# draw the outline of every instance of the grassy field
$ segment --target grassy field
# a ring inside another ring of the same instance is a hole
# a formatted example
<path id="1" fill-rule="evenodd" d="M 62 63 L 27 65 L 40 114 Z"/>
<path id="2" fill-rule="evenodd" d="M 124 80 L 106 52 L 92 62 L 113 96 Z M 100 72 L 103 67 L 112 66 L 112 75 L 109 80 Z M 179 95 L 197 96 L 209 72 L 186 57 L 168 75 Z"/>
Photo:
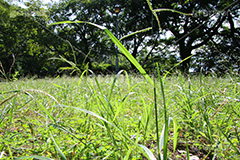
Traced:
<path id="1" fill-rule="evenodd" d="M 155 78 L 155 88 L 140 76 L 123 73 L 117 77 L 113 76 L 61 77 L 53 79 L 23 79 L 13 82 L 0 82 L 0 94 L 0 159 L 11 159 L 19 157 L 27 159 L 33 158 L 40 159 L 47 157 L 51 159 L 154 159 L 162 155 L 157 152 L 162 149 L 162 145 L 167 144 L 167 156 L 172 159 L 197 159 L 240 159 L 240 125 L 239 120 L 240 112 L 239 108 L 240 102 L 240 81 L 238 77 L 229 75 L 221 78 L 210 76 L 198 76 L 186 77 L 176 74 L 163 79 L 163 90 L 159 78 Z M 162 144 L 164 139 L 164 126 L 167 117 L 170 121 L 167 131 L 168 143 Z"/>

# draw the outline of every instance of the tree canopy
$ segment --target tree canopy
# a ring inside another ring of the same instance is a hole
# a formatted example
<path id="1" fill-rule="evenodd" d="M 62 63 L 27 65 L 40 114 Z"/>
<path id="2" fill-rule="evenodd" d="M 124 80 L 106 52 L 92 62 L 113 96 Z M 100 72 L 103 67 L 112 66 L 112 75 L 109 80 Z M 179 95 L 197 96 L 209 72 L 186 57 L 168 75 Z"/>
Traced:
<path id="1" fill-rule="evenodd" d="M 114 71 L 116 49 L 109 39 L 106 34 L 97 28 L 84 24 L 69 24 L 53 26 L 49 26 L 49 23 L 70 20 L 80 20 L 87 21 L 105 26 L 116 35 L 116 18 L 118 18 L 118 37 L 124 45 L 146 70 L 152 70 L 154 62 L 160 62 L 162 70 L 169 70 L 178 63 L 182 61 L 180 69 L 184 72 L 189 72 L 189 70 L 196 72 L 208 72 L 212 71 L 223 73 L 229 68 L 238 71 L 240 66 L 239 57 L 239 45 L 240 41 L 239 20 L 240 9 L 238 1 L 229 0 L 207 1 L 178 0 L 170 1 L 166 0 L 162 1 L 151 0 L 153 9 L 157 15 L 157 19 L 149 8 L 147 1 L 143 0 L 65 0 L 61 0 L 60 2 L 46 5 L 39 0 L 35 1 L 30 0 L 25 3 L 26 7 L 20 7 L 8 1 L 0 0 L 0 46 L 1 76 L 7 78 L 7 77 L 32 75 L 43 76 L 53 76 L 60 73 L 59 68 L 69 65 L 63 61 L 58 61 L 52 57 L 62 57 L 74 63 L 82 70 L 89 68 L 96 72 L 108 73 Z M 127 70 L 134 70 L 134 68 L 120 51 L 120 68 Z M 152 26 L 152 29 L 132 35 L 122 39 L 121 38 L 134 32 L 138 31 Z M 121 10 L 117 17 L 113 9 L 116 4 L 120 5 Z M 163 10 L 162 9 L 172 9 L 193 15 L 187 15 Z M 71 73 L 65 71 L 66 74 Z"/>

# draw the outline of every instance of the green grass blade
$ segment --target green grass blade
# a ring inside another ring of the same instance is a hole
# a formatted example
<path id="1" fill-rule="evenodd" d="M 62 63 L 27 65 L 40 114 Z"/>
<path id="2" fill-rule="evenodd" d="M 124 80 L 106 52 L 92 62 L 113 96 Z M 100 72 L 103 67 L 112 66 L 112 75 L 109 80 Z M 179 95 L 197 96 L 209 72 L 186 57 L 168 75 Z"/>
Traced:
<path id="1" fill-rule="evenodd" d="M 7 105 L 6 106 L 2 111 L 1 115 L 0 116 L 0 123 L 1 125 L 3 121 L 6 116 L 4 115 L 8 114 L 11 109 L 11 107 Z"/>
<path id="2" fill-rule="evenodd" d="M 52 135 L 50 131 L 50 135 L 52 140 L 53 141 L 56 148 L 60 155 L 63 160 L 67 160 L 66 156 L 65 156 L 57 144 Z"/>
<path id="3" fill-rule="evenodd" d="M 168 71 L 167 72 L 162 79 L 165 80 L 165 78 L 166 78 L 168 74 L 170 74 L 173 69 L 178 66 L 183 62 L 192 57 L 193 55 L 190 56 L 184 59 L 175 65 Z"/>
<path id="4" fill-rule="evenodd" d="M 94 117 L 98 118 L 98 119 L 103 121 L 112 126 L 120 132 L 125 138 L 133 143 L 135 143 L 125 134 L 116 126 L 115 125 L 104 118 L 91 111 L 84 109 L 71 106 L 61 105 L 62 106 L 56 105 L 53 107 L 63 107 L 72 108 L 79 111 L 86 113 Z"/>
<path id="5" fill-rule="evenodd" d="M 124 70 L 122 70 L 118 72 L 114 78 L 113 82 L 112 83 L 111 88 L 109 93 L 108 100 L 110 102 L 112 94 L 116 81 L 119 76 L 123 71 Z"/>
<path id="6" fill-rule="evenodd" d="M 179 134 L 178 131 L 178 127 L 176 118 L 173 118 L 174 132 L 173 130 L 174 134 L 173 145 L 174 151 L 173 152 L 175 153 L 177 145 L 177 141 L 178 135 Z"/>
<path id="7" fill-rule="evenodd" d="M 33 156 L 25 156 L 16 158 L 16 160 L 28 159 L 32 159 L 45 160 L 54 160 L 46 157 L 37 156 L 35 155 Z"/>
<path id="8" fill-rule="evenodd" d="M 157 68 L 158 76 L 160 83 L 161 90 L 163 103 L 164 107 L 164 117 L 165 121 L 164 136 L 164 141 L 163 150 L 164 148 L 163 154 L 164 160 L 167 160 L 167 153 L 168 137 L 168 128 L 170 119 L 168 120 L 167 110 L 165 96 L 163 85 L 163 82 L 161 77 L 159 67 L 157 63 Z"/>
<path id="9" fill-rule="evenodd" d="M 193 14 L 191 13 L 186 13 L 172 9 L 165 8 L 161 8 L 160 9 L 156 9 L 152 10 L 155 12 L 159 12 L 168 11 L 177 13 L 190 16 Z"/>
<path id="10" fill-rule="evenodd" d="M 157 97 L 155 83 L 154 81 L 154 104 L 155 112 L 154 110 L 155 116 L 155 122 L 156 130 L 157 144 L 157 151 L 158 159 L 161 160 L 161 152 L 160 148 L 161 150 L 160 146 L 160 142 L 161 143 L 159 139 L 159 132 L 158 125 L 159 127 L 158 122 L 158 112 L 157 101 Z"/>
<path id="11" fill-rule="evenodd" d="M 49 97 L 60 105 L 54 97 L 47 93 L 40 90 L 30 89 L 26 89 L 28 90 L 21 90 L 23 91 L 19 90 L 18 92 L 4 100 L 0 103 L 0 107 L 2 105 L 13 98 L 19 95 L 19 94 L 23 94 L 23 93 L 29 96 L 35 100 L 35 102 L 37 102 L 38 103 L 41 110 L 45 112 L 52 121 L 55 122 L 55 118 L 51 115 L 43 105 L 40 105 L 42 104 L 38 102 L 30 93 L 30 92 L 41 93 L 39 94 L 44 94 Z M 1 117 L 2 119 L 2 116 Z"/>
<path id="12" fill-rule="evenodd" d="M 94 26 L 105 31 L 111 39 L 116 45 L 119 49 L 128 59 L 139 71 L 146 79 L 150 84 L 154 85 L 152 80 L 146 72 L 142 67 L 137 61 L 129 52 L 115 36 L 109 31 L 106 27 L 95 24 L 90 22 L 82 21 L 61 21 L 63 22 L 58 22 L 50 24 L 51 25 L 65 24 L 78 23 L 86 23 Z"/>
<path id="13" fill-rule="evenodd" d="M 125 75 L 127 80 L 128 88 L 129 93 L 130 91 L 130 81 L 129 76 L 127 72 L 127 71 L 124 70 Z"/>
<path id="14" fill-rule="evenodd" d="M 86 75 L 88 70 L 84 70 L 80 77 L 78 83 L 78 87 L 80 85 L 83 77 L 86 72 Z"/>
<path id="15" fill-rule="evenodd" d="M 125 155 L 124 160 L 128 160 L 130 155 L 132 151 L 132 148 L 128 150 L 126 156 Z"/>
<path id="16" fill-rule="evenodd" d="M 26 92 L 25 91 L 26 94 L 30 96 L 30 97 L 34 99 L 34 100 L 38 105 L 43 112 L 45 112 L 48 117 L 55 123 L 57 121 L 55 119 L 48 111 L 39 101 L 38 103 L 38 100 L 33 97 L 30 93 Z"/>
<path id="17" fill-rule="evenodd" d="M 152 12 L 152 13 L 154 16 L 157 22 L 159 28 L 162 33 L 162 27 L 161 29 L 160 21 L 155 11 L 154 11 L 151 3 L 150 0 L 146 0 L 148 4 L 149 8 Z"/>
<path id="18" fill-rule="evenodd" d="M 13 159 L 13 155 L 11 149 L 9 145 L 6 146 L 8 146 L 9 156 L 10 159 Z"/>
<path id="19" fill-rule="evenodd" d="M 95 75 L 93 71 L 89 70 L 89 72 L 91 72 L 94 76 L 95 81 L 97 84 L 98 88 L 100 91 L 101 98 L 100 96 L 99 98 L 105 108 L 107 105 L 110 109 L 113 115 L 115 115 L 114 110 L 111 104 L 110 103 L 110 102 L 105 96 L 103 93 L 102 89 L 96 75 Z"/>
<path id="20" fill-rule="evenodd" d="M 67 89 L 57 84 L 53 83 L 54 86 L 58 88 L 65 89 L 63 90 Z"/>
<path id="21" fill-rule="evenodd" d="M 53 107 L 63 107 L 72 108 L 79 111 L 86 113 L 92 116 L 97 118 L 105 123 L 109 124 L 110 125 L 116 129 L 123 137 L 124 138 L 128 141 L 128 143 L 132 144 L 138 147 L 138 148 L 140 147 L 142 148 L 142 146 L 140 146 L 141 145 L 135 143 L 132 139 L 130 139 L 128 135 L 127 135 L 119 128 L 115 125 L 104 118 L 91 111 L 84 109 L 71 106 L 62 105 L 60 106 L 57 105 Z M 151 156 L 151 154 L 147 152 L 145 152 L 149 150 L 143 150 L 146 151 L 142 153 L 146 154 L 150 154 Z M 153 160 L 155 160 L 154 158 Z"/>
<path id="22" fill-rule="evenodd" d="M 140 33 L 148 31 L 152 29 L 152 27 L 150 27 L 140 30 L 136 31 L 132 33 L 122 37 L 120 40 L 121 41 L 126 38 L 134 35 Z"/>
<path id="23" fill-rule="evenodd" d="M 231 145 L 238 155 L 240 155 L 240 151 L 239 150 L 232 142 L 229 138 L 222 130 L 219 126 L 217 126 L 219 131 L 220 131 Z"/>
<path id="24" fill-rule="evenodd" d="M 188 144 L 187 140 L 185 138 L 186 143 L 187 155 L 187 160 L 190 160 L 190 156 Z"/>
<path id="25" fill-rule="evenodd" d="M 109 36 L 114 43 L 118 46 L 119 50 L 123 51 L 122 52 L 129 60 L 139 71 L 146 79 L 151 85 L 152 83 L 152 87 L 154 85 L 152 80 L 146 72 L 142 67 L 137 61 L 129 52 L 116 37 L 107 29 L 105 29 L 105 31 Z"/>
<path id="26" fill-rule="evenodd" d="M 156 159 L 153 154 L 146 146 L 139 144 L 137 145 L 139 146 L 145 151 L 148 156 L 150 160 L 156 160 Z"/>
<path id="27" fill-rule="evenodd" d="M 50 125 L 54 127 L 54 128 L 58 128 L 58 129 L 63 131 L 71 135 L 75 138 L 79 140 L 79 138 L 78 138 L 71 132 L 64 127 L 55 123 L 54 124 L 52 123 L 50 124 L 48 125 Z"/>

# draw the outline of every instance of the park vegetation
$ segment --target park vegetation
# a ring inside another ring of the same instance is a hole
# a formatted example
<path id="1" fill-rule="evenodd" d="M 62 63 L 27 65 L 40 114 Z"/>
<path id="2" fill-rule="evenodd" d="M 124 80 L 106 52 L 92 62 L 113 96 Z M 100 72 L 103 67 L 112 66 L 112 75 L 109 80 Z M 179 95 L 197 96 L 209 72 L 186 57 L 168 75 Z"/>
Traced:
<path id="1" fill-rule="evenodd" d="M 1 27 L 0 34 L 0 71 L 1 75 L 0 92 L 0 159 L 132 159 L 189 159 L 236 159 L 240 158 L 239 91 L 240 87 L 239 76 L 239 18 L 239 3 L 230 0 L 226 0 L 198 2 L 189 0 L 181 1 L 152 1 L 148 0 L 130 1 L 122 0 L 117 2 L 123 8 L 117 17 L 112 9 L 117 3 L 113 0 L 86 0 L 81 1 L 73 0 L 45 5 L 38 1 L 25 1 L 26 8 L 22 8 L 9 1 L 0 0 Z M 120 71 L 114 74 L 115 62 L 116 46 L 119 51 Z M 115 33 L 115 18 L 119 18 L 118 33 Z"/>
<path id="2" fill-rule="evenodd" d="M 82 73 L 87 67 L 97 73 L 107 74 L 115 72 L 115 60 L 116 48 L 107 35 L 101 30 L 91 25 L 74 23 L 62 25 L 50 25 L 50 23 L 70 20 L 86 21 L 105 26 L 116 36 L 116 15 L 114 12 L 114 5 L 119 4 L 121 8 L 118 18 L 118 38 L 135 59 L 149 72 L 154 68 L 154 63 L 157 62 L 161 63 L 163 72 L 170 71 L 173 66 L 182 61 L 182 63 L 176 68 L 186 73 L 191 72 L 208 74 L 210 72 L 214 72 L 220 75 L 224 74 L 229 68 L 237 72 L 239 71 L 239 42 L 239 3 L 231 0 L 211 1 L 197 2 L 199 1 L 152 1 L 153 9 L 165 8 L 180 11 L 187 14 L 181 14 L 174 12 L 155 10 L 154 15 L 145 0 L 136 0 L 132 1 L 126 0 L 68 0 L 46 5 L 39 0 L 25 2 L 26 7 L 22 8 L 6 1 L 1 0 L 0 11 L 1 16 L 0 27 L 0 57 L 1 65 L 0 70 L 2 79 L 9 79 L 30 76 L 36 76 L 41 77 L 72 73 L 72 69 L 67 70 L 61 67 L 70 67 L 70 65 L 64 61 L 57 59 L 61 57 L 71 62 L 75 63 Z M 135 67 L 125 56 L 122 52 L 119 52 L 120 69 L 135 72 L 137 71 Z M 131 36 L 125 36 L 132 33 L 143 30 L 150 27 L 152 28 Z"/>

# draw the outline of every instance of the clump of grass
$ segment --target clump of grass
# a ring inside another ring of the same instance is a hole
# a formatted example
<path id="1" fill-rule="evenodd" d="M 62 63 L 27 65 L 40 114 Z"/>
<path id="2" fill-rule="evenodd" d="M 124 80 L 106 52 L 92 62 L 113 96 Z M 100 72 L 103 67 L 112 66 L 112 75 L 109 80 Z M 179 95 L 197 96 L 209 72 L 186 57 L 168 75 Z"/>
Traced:
<path id="1" fill-rule="evenodd" d="M 96 76 L 98 77 L 83 76 L 81 80 L 77 77 L 67 77 L 52 79 L 42 79 L 34 80 L 30 79 L 13 82 L 7 82 L 0 83 L 0 87 L 2 92 L 0 98 L 3 103 L 1 106 L 1 140 L 0 144 L 1 148 L 2 158 L 10 156 L 14 157 L 29 156 L 36 155 L 53 159 L 60 158 L 64 156 L 68 159 L 87 159 L 100 158 L 113 159 L 117 158 L 140 159 L 144 157 L 158 157 L 157 147 L 156 122 L 155 118 L 157 117 L 159 129 L 159 140 L 165 122 L 163 97 L 157 95 L 161 95 L 161 85 L 155 85 L 156 93 L 154 97 L 153 91 L 154 87 L 139 76 L 135 75 L 128 75 L 123 73 L 116 76 Z M 191 77 L 187 79 L 182 75 L 166 77 L 163 83 L 168 116 L 174 118 L 174 123 L 169 123 L 168 134 L 168 148 L 167 157 L 173 158 L 185 147 L 186 152 L 188 145 L 189 152 L 193 154 L 193 148 L 199 148 L 200 153 L 207 157 L 228 158 L 237 159 L 239 156 L 238 150 L 239 140 L 239 101 L 239 83 L 237 77 L 214 78 L 212 77 Z M 174 153 L 170 146 L 173 146 L 174 138 L 173 132 L 179 133 L 176 148 Z M 36 89 L 49 94 L 43 94 L 39 92 L 29 92 L 28 88 Z M 160 79 L 156 79 L 154 84 L 160 84 Z M 17 95 L 6 101 L 7 97 L 17 94 Z M 156 105 L 157 103 L 157 112 L 153 112 Z M 178 125 L 173 126 L 176 122 Z M 59 103 L 62 108 L 59 108 Z M 52 95 L 55 99 L 51 98 Z"/>
<path id="2" fill-rule="evenodd" d="M 0 97 L 1 110 L 0 123 L 0 135 L 2 139 L 0 143 L 1 158 L 10 157 L 10 158 L 27 159 L 31 158 L 40 159 L 140 159 L 148 158 L 153 160 L 179 157 L 178 151 L 183 148 L 187 151 L 185 157 L 190 160 L 190 153 L 197 154 L 196 150 L 203 154 L 199 158 L 239 158 L 239 122 L 239 96 L 239 87 L 238 78 L 231 76 L 223 79 L 203 76 L 187 78 L 181 75 L 161 77 L 158 65 L 157 67 L 158 79 L 151 78 L 137 61 L 111 32 L 105 27 L 88 22 L 80 21 L 63 21 L 54 24 L 75 23 L 86 23 L 102 29 L 118 47 L 121 51 L 139 71 L 145 79 L 138 76 L 129 76 L 125 71 L 120 71 L 117 75 L 104 77 L 95 75 L 90 71 L 92 76 L 83 76 L 88 71 L 84 71 L 80 77 L 71 78 L 69 77 L 44 80 L 31 80 L 5 83 L 1 83 L 0 88 L 4 88 Z M 153 9 L 149 0 L 147 0 L 149 7 L 159 23 L 156 12 L 167 11 L 159 9 Z M 73 62 L 65 60 L 74 71 L 80 71 Z M 142 30 L 135 33 L 146 31 Z M 173 123 L 169 122 L 173 119 Z"/>

